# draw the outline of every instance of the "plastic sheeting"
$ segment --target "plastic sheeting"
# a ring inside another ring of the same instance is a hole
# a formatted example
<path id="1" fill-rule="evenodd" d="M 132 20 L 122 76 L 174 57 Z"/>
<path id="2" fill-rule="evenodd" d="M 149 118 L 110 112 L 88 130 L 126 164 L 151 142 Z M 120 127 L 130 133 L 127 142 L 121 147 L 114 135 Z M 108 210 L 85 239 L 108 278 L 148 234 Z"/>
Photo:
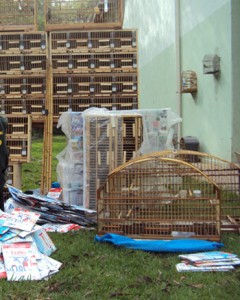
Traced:
<path id="1" fill-rule="evenodd" d="M 138 240 L 132 239 L 126 236 L 116 235 L 118 234 L 112 234 L 108 233 L 100 237 L 95 235 L 95 241 L 103 243 L 108 243 L 112 244 L 116 246 L 123 247 L 131 249 L 138 250 L 153 252 L 170 252 L 174 253 L 179 252 L 187 252 L 191 253 L 192 252 L 209 251 L 216 250 L 224 246 L 224 244 L 217 242 L 212 242 L 204 240 L 192 239 L 182 239 L 170 240 L 164 241 L 166 240 Z"/>
<path id="2" fill-rule="evenodd" d="M 59 161 L 57 169 L 58 180 L 63 188 L 63 200 L 69 204 L 81 205 L 87 208 L 96 209 L 96 190 L 106 179 L 109 172 L 120 165 L 134 157 L 153 152 L 163 150 L 169 150 L 173 149 L 173 138 L 177 138 L 177 125 L 181 122 L 181 118 L 169 108 L 160 109 L 126 110 L 110 111 L 104 108 L 90 108 L 82 112 L 64 112 L 59 119 L 57 127 L 61 127 L 67 138 L 67 147 L 56 157 Z M 97 172 L 90 170 L 88 166 L 94 166 Z M 124 150 L 129 148 L 129 139 L 131 142 L 131 151 Z M 124 118 L 132 119 L 129 123 L 124 121 Z M 134 121 L 140 116 L 141 122 Z M 90 192 L 92 192 L 93 198 L 89 199 Z M 135 130 L 138 125 L 139 131 Z M 95 183 L 90 185 L 94 179 Z M 93 156 L 94 151 L 96 152 Z"/>

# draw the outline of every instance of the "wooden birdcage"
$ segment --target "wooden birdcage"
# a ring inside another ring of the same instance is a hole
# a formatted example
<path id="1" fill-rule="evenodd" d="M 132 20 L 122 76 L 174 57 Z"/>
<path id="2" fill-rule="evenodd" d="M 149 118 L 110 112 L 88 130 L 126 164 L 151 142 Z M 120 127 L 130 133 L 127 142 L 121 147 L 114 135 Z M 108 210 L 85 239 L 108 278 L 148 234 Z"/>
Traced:
<path id="1" fill-rule="evenodd" d="M 6 141 L 10 156 L 10 161 L 13 163 L 19 163 L 30 162 L 31 157 L 30 153 L 31 147 L 31 131 L 32 127 L 31 116 L 29 115 L 22 116 L 18 115 L 6 115 L 8 119 L 8 124 L 6 136 Z"/>
<path id="2" fill-rule="evenodd" d="M 137 80 L 137 74 L 107 74 L 103 73 L 105 74 L 92 76 L 88 75 L 84 75 L 80 76 L 71 74 L 68 76 L 55 75 L 53 79 L 53 90 L 54 94 L 63 95 L 65 94 L 76 95 L 96 96 L 99 97 L 103 96 L 108 97 L 112 97 L 112 95 L 125 96 L 137 96 L 138 83 Z"/>
<path id="3" fill-rule="evenodd" d="M 56 74 L 77 73 L 75 74 L 104 73 L 115 73 L 119 72 L 136 73 L 137 71 L 137 53 L 100 53 L 68 54 L 52 54 L 53 73 Z"/>
<path id="4" fill-rule="evenodd" d="M 85 172 L 86 178 L 84 194 L 85 206 L 92 209 L 96 209 L 97 195 L 97 190 L 105 181 L 109 172 L 118 166 L 130 160 L 140 148 L 143 136 L 142 117 L 140 114 L 133 113 L 128 115 L 120 114 L 110 115 L 112 114 L 93 114 L 85 115 L 85 147 L 86 167 Z"/>
<path id="5" fill-rule="evenodd" d="M 73 53 L 77 53 L 98 52 L 111 52 L 115 51 L 122 52 L 122 51 L 135 52 L 137 51 L 137 30 L 116 30 L 76 31 L 71 31 L 51 32 L 50 37 L 51 53 L 66 53 L 66 51 Z"/>
<path id="6" fill-rule="evenodd" d="M 105 234 L 109 232 L 125 235 L 135 238 L 158 239 L 189 238 L 205 239 L 218 241 L 220 238 L 220 189 L 206 174 L 191 164 L 181 160 L 150 155 L 132 160 L 116 169 L 109 175 L 105 184 L 98 191 L 98 231 L 99 235 Z"/>
<path id="7" fill-rule="evenodd" d="M 196 151 L 182 150 L 177 150 L 173 151 L 162 151 L 155 154 L 162 157 L 168 157 L 173 158 L 180 159 L 187 162 L 191 162 L 191 164 L 199 169 L 207 175 L 213 181 L 218 185 L 221 190 L 221 217 L 222 221 L 221 228 L 224 230 L 237 230 L 240 226 L 240 167 L 236 164 L 222 159 L 215 156 L 200 152 Z M 154 152 L 152 155 L 155 156 Z"/>
<path id="8" fill-rule="evenodd" d="M 26 54 L 30 53 L 31 54 L 46 54 L 47 44 L 47 36 L 45 32 L 13 32 L 15 33 L 9 32 L 2 32 L 0 35 L 0 46 L 1 54 L 19 54 L 21 53 Z"/>
<path id="9" fill-rule="evenodd" d="M 15 31 L 32 31 L 37 30 L 37 11 L 36 0 L 0 0 L 0 8 L 1 12 L 0 21 L 0 31 L 8 31 L 6 32 Z"/>
<path id="10" fill-rule="evenodd" d="M 45 28 L 47 31 L 76 29 L 114 29 L 119 29 L 122 27 L 123 19 L 123 9 L 124 1 L 122 0 L 53 0 L 45 0 Z"/>

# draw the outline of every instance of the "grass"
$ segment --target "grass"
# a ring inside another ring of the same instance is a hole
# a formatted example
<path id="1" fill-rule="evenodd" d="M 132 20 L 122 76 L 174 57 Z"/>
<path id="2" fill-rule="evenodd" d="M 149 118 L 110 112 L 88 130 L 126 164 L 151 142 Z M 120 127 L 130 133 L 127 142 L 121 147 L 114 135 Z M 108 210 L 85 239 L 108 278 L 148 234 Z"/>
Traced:
<path id="1" fill-rule="evenodd" d="M 96 231 L 79 231 L 62 234 L 53 233 L 49 234 L 58 249 L 51 257 L 63 263 L 61 270 L 48 281 L 28 282 L 8 282 L 4 280 L 0 280 L 0 287 L 1 299 L 20 300 L 35 299 L 41 300 L 60 299 L 78 300 L 91 299 L 146 299 L 155 300 L 174 299 L 178 300 L 195 299 L 240 299 L 240 268 L 232 272 L 224 273 L 177 273 L 175 266 L 179 261 L 177 254 L 155 254 L 115 247 L 110 245 L 94 242 Z M 23 167 L 23 184 L 25 189 L 36 188 L 40 180 L 41 168 L 41 140 L 33 140 L 32 151 L 33 163 Z M 225 246 L 221 249 L 240 255 L 240 235 L 232 234 L 223 234 L 222 241 Z M 65 138 L 55 136 L 54 141 L 54 158 L 65 146 Z M 56 166 L 57 160 L 52 163 Z"/>

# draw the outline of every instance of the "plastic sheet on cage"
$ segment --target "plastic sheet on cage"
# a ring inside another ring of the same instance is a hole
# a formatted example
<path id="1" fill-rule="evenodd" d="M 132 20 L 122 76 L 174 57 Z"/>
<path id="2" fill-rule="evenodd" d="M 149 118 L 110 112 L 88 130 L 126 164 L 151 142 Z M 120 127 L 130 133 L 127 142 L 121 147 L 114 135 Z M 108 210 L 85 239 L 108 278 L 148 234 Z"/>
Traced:
<path id="1" fill-rule="evenodd" d="M 63 113 L 59 119 L 57 127 L 61 127 L 62 130 L 66 136 L 67 140 L 67 145 L 64 150 L 57 155 L 58 162 L 57 169 L 57 178 L 60 184 L 63 189 L 62 196 L 65 203 L 72 205 L 76 205 L 83 206 L 83 126 L 82 117 L 80 112 L 67 112 Z"/>
<path id="2" fill-rule="evenodd" d="M 109 243 L 121 247 L 125 247 L 130 249 L 147 251 L 154 252 L 173 252 L 171 253 L 180 252 L 190 252 L 207 251 L 216 250 L 224 246 L 222 243 L 216 242 L 212 242 L 205 240 L 191 239 L 169 240 L 138 240 L 130 238 L 126 236 L 116 235 L 118 234 L 112 234 L 108 233 L 100 237 L 95 235 L 95 241 L 105 243 Z"/>
<path id="3" fill-rule="evenodd" d="M 140 148 L 142 143 L 142 115 L 138 110 L 134 111 L 118 111 L 116 112 L 110 111 L 104 108 L 90 108 L 82 113 L 84 125 L 84 190 L 84 194 L 85 206 L 88 207 L 96 208 L 97 190 L 105 181 L 109 172 L 118 166 L 136 156 L 136 154 Z"/>

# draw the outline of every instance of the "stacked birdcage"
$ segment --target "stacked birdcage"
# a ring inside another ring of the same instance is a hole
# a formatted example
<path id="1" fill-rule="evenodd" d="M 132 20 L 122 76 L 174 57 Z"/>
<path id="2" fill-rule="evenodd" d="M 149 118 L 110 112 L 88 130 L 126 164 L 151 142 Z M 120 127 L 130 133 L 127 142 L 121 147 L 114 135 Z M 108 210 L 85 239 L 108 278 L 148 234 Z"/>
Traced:
<path id="1" fill-rule="evenodd" d="M 220 187 L 203 172 L 191 164 L 181 160 L 173 158 L 165 158 L 156 154 L 138 158 L 120 166 L 110 173 L 106 182 L 98 191 L 98 233 L 101 235 L 110 232 L 129 236 L 134 238 L 157 239 L 192 238 L 215 240 L 220 240 Z"/>
<path id="2" fill-rule="evenodd" d="M 10 165 L 16 174 L 20 174 L 21 164 L 30 161 L 31 135 L 31 121 L 35 119 L 42 119 L 45 111 L 46 93 L 46 76 L 47 54 L 47 37 L 45 32 L 36 32 L 2 32 L 0 35 L 0 112 L 8 117 L 9 124 L 7 138 L 7 145 L 10 150 Z M 29 126 L 27 132 L 19 132 L 19 134 L 15 134 L 16 128 L 25 128 L 25 125 Z M 19 176 L 14 175 L 8 179 L 11 181 L 16 178 L 18 178 L 17 182 L 12 183 L 19 186 Z"/>
<path id="3" fill-rule="evenodd" d="M 109 109 L 133 109 L 138 107 L 138 77 L 137 54 L 137 34 L 136 30 L 105 30 L 99 31 L 82 31 L 50 32 L 51 56 L 53 71 L 53 92 L 54 114 L 59 114 L 69 109 L 80 111 L 92 106 L 99 107 L 105 107 Z"/>

